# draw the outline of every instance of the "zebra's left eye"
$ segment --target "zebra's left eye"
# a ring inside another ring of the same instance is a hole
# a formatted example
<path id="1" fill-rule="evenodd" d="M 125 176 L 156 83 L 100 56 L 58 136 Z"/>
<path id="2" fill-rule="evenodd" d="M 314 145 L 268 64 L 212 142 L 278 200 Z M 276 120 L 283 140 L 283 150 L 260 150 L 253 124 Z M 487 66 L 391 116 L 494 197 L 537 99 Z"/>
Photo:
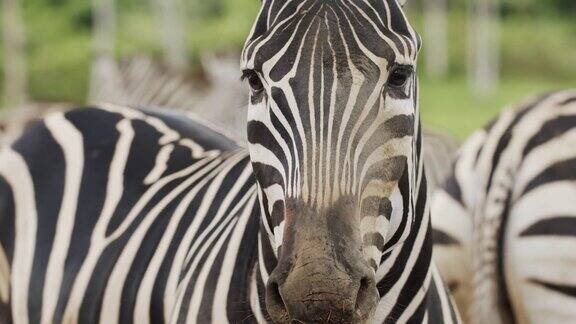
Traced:
<path id="1" fill-rule="evenodd" d="M 403 88 L 412 75 L 414 70 L 408 66 L 398 66 L 393 68 L 388 78 L 387 83 L 388 87 L 393 88 Z"/>
<path id="2" fill-rule="evenodd" d="M 243 70 L 242 80 L 247 80 L 252 90 L 256 93 L 257 93 L 261 92 L 264 88 L 263 84 L 260 78 L 256 72 L 252 70 L 245 70 L 244 72 Z"/>

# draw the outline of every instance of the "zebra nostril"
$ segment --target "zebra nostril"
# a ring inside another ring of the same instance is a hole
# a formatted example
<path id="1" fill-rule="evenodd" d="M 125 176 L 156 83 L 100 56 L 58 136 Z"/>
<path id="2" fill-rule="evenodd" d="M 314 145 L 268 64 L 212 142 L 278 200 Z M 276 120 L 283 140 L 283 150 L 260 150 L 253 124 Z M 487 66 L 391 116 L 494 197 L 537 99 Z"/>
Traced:
<path id="1" fill-rule="evenodd" d="M 369 275 L 365 275 L 360 281 L 360 283 L 356 298 L 355 309 L 356 313 L 360 315 L 360 317 L 368 317 L 375 307 L 378 301 L 379 297 L 374 278 Z"/>
<path id="2" fill-rule="evenodd" d="M 284 318 L 288 317 L 288 312 L 285 304 L 280 292 L 279 286 L 277 282 L 273 280 L 270 280 L 266 288 L 266 301 L 267 309 L 269 313 L 275 321 L 279 321 Z"/>

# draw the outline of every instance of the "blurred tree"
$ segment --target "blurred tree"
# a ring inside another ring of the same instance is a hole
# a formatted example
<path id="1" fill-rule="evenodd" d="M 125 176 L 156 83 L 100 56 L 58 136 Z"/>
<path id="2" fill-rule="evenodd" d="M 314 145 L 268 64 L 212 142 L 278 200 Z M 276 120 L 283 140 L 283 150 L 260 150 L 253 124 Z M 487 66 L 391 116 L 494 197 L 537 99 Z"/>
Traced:
<path id="1" fill-rule="evenodd" d="M 184 10 L 182 1 L 176 0 L 155 0 L 153 1 L 161 30 L 160 36 L 164 54 L 164 60 L 168 68 L 174 71 L 184 71 L 188 66 L 186 28 L 186 10 Z"/>
<path id="2" fill-rule="evenodd" d="M 213 0 L 209 1 L 201 0 L 192 0 L 191 3 L 192 14 L 194 17 L 203 19 L 210 18 L 221 17 L 224 13 L 227 6 L 225 2 L 221 0 Z"/>
<path id="3" fill-rule="evenodd" d="M 93 7 L 89 6 L 84 6 L 76 10 L 72 14 L 72 18 L 74 25 L 78 27 L 83 29 L 88 30 L 92 29 L 94 24 L 94 18 Z"/>
<path id="4" fill-rule="evenodd" d="M 538 0 L 502 0 L 502 12 L 504 15 L 519 14 L 534 14 L 540 15 L 544 13 L 559 14 L 557 13 L 572 15 L 576 12 L 576 1 L 572 0 L 544 0 L 546 1 Z"/>
<path id="5" fill-rule="evenodd" d="M 26 38 L 24 24 L 22 20 L 21 5 L 19 0 L 2 0 L 2 9 L 4 61 L 4 74 L 5 79 L 4 83 L 5 103 L 10 107 L 22 106 L 26 103 L 28 95 L 27 92 L 28 88 L 26 56 Z"/>
<path id="6" fill-rule="evenodd" d="M 112 93 L 121 88 L 118 84 L 120 78 L 114 55 L 116 34 L 116 9 L 114 0 L 92 0 L 94 18 L 93 33 L 93 59 L 89 84 L 89 94 L 88 98 L 90 102 L 96 102 L 104 100 L 107 94 Z"/>
<path id="7" fill-rule="evenodd" d="M 424 17 L 424 37 L 426 41 L 424 48 L 425 60 L 425 70 L 428 75 L 434 78 L 438 78 L 445 77 L 448 72 L 448 42 L 447 35 L 448 31 L 447 10 L 447 0 L 428 0 L 424 2 L 424 8 L 423 13 Z"/>
<path id="8" fill-rule="evenodd" d="M 468 12 L 469 27 L 468 30 L 468 72 L 469 80 L 473 93 L 480 97 L 485 97 L 493 94 L 498 87 L 499 77 L 499 14 L 499 0 L 468 0 L 469 7 Z"/>

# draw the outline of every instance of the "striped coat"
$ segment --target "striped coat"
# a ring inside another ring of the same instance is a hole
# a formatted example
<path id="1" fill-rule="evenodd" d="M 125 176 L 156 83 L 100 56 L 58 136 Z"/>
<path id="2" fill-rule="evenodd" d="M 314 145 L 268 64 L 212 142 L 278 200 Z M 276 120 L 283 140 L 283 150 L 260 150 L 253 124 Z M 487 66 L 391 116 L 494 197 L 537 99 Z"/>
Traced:
<path id="1" fill-rule="evenodd" d="M 262 219 L 248 152 L 236 143 L 200 121 L 173 114 L 108 105 L 49 115 L 43 122 L 34 125 L 15 143 L 0 154 L 0 323 L 226 323 L 265 323 L 268 318 L 263 298 L 266 278 L 274 266 L 275 257 L 263 255 L 270 243 L 260 232 Z M 389 316 L 398 316 L 409 322 L 451 323 L 460 321 L 435 267 L 417 268 L 410 273 L 391 271 L 377 284 L 381 294 L 396 291 L 397 285 L 407 292 L 412 288 L 398 284 L 426 270 L 426 295 L 418 291 L 407 301 L 421 307 L 402 308 L 408 295 L 399 295 Z M 429 219 L 425 217 L 413 223 L 414 231 L 406 238 L 424 243 L 420 256 L 429 255 Z M 397 260 L 412 263 L 421 259 L 406 246 L 391 255 Z M 391 306 L 388 298 L 380 302 L 386 309 Z M 402 262 L 392 268 L 402 270 Z"/>
<path id="2" fill-rule="evenodd" d="M 15 323 L 57 323 L 61 322 L 100 323 L 222 322 L 226 319 L 255 319 L 249 300 L 255 290 L 249 274 L 256 260 L 258 220 L 255 186 L 247 152 L 231 140 L 193 120 L 174 116 L 113 106 L 103 106 L 52 115 L 32 128 L 0 157 L 0 281 L 1 313 L 5 322 L 10 315 Z"/>
<path id="3" fill-rule="evenodd" d="M 576 91 L 568 90 L 548 94 L 527 101 L 519 106 L 507 109 L 491 123 L 471 136 L 461 150 L 452 175 L 433 199 L 432 209 L 435 232 L 435 258 L 443 275 L 452 289 L 463 314 L 479 323 L 563 323 L 576 321 L 576 255 L 574 247 L 576 243 L 576 102 Z"/>

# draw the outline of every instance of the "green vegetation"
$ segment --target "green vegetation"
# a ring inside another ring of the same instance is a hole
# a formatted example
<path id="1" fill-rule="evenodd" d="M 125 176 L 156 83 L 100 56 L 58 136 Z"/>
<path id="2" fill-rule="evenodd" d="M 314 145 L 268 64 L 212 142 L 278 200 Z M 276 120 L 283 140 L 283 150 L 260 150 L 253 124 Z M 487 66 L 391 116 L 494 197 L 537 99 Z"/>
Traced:
<path id="1" fill-rule="evenodd" d="M 465 136 L 494 116 L 504 105 L 516 102 L 526 96 L 549 90 L 576 86 L 576 21 L 573 0 L 505 0 L 503 8 L 503 18 L 501 24 L 502 81 L 498 92 L 493 98 L 476 99 L 470 94 L 466 79 L 466 18 L 460 1 L 452 1 L 453 8 L 449 16 L 450 40 L 450 76 L 444 80 L 433 80 L 423 76 L 421 80 L 421 105 L 424 122 L 460 137 Z M 85 98 L 89 70 L 92 20 L 89 1 L 55 0 L 24 0 L 25 19 L 27 27 L 31 98 L 41 101 L 63 101 L 81 103 Z M 188 3 L 189 31 L 188 39 L 191 61 L 196 62 L 201 51 L 218 51 L 239 50 L 251 26 L 252 20 L 258 10 L 259 0 L 193 0 Z M 140 52 L 160 56 L 158 27 L 149 2 L 130 0 L 119 0 L 117 55 L 123 58 Z M 419 12 L 412 12 L 412 20 L 419 31 L 423 28 Z M 0 60 L 2 55 L 0 43 Z"/>
<path id="2" fill-rule="evenodd" d="M 441 81 L 433 81 L 425 78 L 421 79 L 420 87 L 421 91 L 420 98 L 420 106 L 422 118 L 424 123 L 434 129 L 444 131 L 459 138 L 463 139 L 476 129 L 480 127 L 496 116 L 500 110 L 506 106 L 516 104 L 530 96 L 534 96 L 544 92 L 572 87 L 576 87 L 576 80 L 568 81 L 556 81 L 547 79 L 537 80 L 539 79 L 507 77 L 501 80 L 499 91 L 492 98 L 479 99 L 470 94 L 467 82 L 463 77 L 455 77 Z"/>

